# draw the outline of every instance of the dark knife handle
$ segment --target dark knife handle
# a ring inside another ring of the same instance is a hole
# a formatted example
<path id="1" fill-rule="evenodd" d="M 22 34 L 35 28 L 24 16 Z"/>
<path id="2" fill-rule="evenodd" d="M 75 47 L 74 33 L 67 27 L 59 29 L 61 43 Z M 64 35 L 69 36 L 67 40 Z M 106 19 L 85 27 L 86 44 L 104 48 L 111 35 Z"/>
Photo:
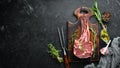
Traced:
<path id="1" fill-rule="evenodd" d="M 64 55 L 64 59 L 65 65 L 66 68 L 70 68 L 69 61 L 67 55 Z"/>

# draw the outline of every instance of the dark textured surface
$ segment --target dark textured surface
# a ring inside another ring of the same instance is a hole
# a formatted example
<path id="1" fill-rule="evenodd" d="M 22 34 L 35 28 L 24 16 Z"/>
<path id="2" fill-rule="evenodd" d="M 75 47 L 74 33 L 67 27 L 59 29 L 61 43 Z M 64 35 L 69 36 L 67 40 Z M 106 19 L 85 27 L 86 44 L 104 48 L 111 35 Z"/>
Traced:
<path id="1" fill-rule="evenodd" d="M 94 0 L 0 0 L 0 68 L 62 68 L 64 67 L 63 64 L 59 64 L 58 62 L 51 58 L 47 52 L 47 44 L 53 42 L 58 49 L 60 49 L 60 46 L 58 38 L 57 30 L 57 26 L 59 26 L 59 27 L 63 25 L 66 29 L 66 25 L 67 21 L 71 21 L 75 23 L 76 19 L 73 15 L 73 11 L 77 8 L 81 6 L 90 6 L 93 4 Z M 111 12 L 112 16 L 111 22 L 107 24 L 108 28 L 108 31 L 111 37 L 111 39 L 115 37 L 120 36 L 120 30 L 119 32 L 120 26 L 119 28 L 120 24 L 120 14 L 119 16 L 120 10 L 120 1 L 118 0 L 99 0 L 99 5 L 101 12 L 107 11 Z M 84 66 L 87 62 L 85 63 L 71 63 L 71 68 L 83 68 Z"/>

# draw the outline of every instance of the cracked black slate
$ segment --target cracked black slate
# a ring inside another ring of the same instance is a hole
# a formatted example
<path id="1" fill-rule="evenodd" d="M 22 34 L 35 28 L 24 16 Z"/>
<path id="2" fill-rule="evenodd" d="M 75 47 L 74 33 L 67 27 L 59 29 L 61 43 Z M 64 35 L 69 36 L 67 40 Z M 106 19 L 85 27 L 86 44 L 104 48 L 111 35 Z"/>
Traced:
<path id="1" fill-rule="evenodd" d="M 68 21 L 76 22 L 76 19 L 73 14 L 73 11 L 77 8 L 81 6 L 90 6 L 93 4 L 94 0 L 87 0 L 89 1 L 83 0 L 1 0 L 0 3 L 0 68 L 64 68 L 63 64 L 59 64 L 56 60 L 52 59 L 47 52 L 47 44 L 53 42 L 58 49 L 60 49 L 60 46 L 58 38 L 57 29 L 55 28 L 62 26 L 66 27 L 67 20 Z M 101 12 L 107 11 L 111 12 L 112 16 L 111 22 L 107 24 L 108 31 L 112 39 L 115 37 L 120 36 L 120 30 L 119 32 L 120 26 L 119 20 L 120 16 L 119 14 L 120 12 L 120 1 L 118 0 L 100 0 L 98 1 Z M 71 63 L 71 68 L 83 68 L 86 63 Z"/>

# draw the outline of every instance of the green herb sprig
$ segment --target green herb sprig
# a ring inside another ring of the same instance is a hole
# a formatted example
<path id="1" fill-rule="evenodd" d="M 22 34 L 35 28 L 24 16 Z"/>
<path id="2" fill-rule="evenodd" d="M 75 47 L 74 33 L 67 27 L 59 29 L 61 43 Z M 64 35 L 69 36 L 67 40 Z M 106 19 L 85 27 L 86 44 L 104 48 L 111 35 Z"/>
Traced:
<path id="1" fill-rule="evenodd" d="M 72 35 L 70 41 L 69 39 L 69 43 L 73 43 L 74 41 L 77 36 L 78 29 L 76 29 Z"/>
<path id="2" fill-rule="evenodd" d="M 97 33 L 95 29 L 91 26 L 90 25 L 90 30 L 91 30 L 94 36 L 93 37 L 93 46 L 95 50 L 96 47 L 96 39 Z"/>
<path id="3" fill-rule="evenodd" d="M 96 49 L 95 51 L 96 47 L 96 41 L 97 33 L 95 29 L 91 26 L 89 27 L 91 28 L 89 28 L 93 34 L 94 35 L 93 38 L 93 49 L 94 47 L 93 54 L 93 59 L 95 57 L 95 53 Z"/>
<path id="4" fill-rule="evenodd" d="M 49 51 L 47 52 L 50 53 L 50 54 L 52 57 L 57 59 L 59 61 L 57 62 L 61 62 L 59 63 L 63 62 L 63 58 L 59 56 L 61 55 L 58 54 L 62 51 L 56 49 L 53 44 L 49 43 L 51 44 L 48 44 Z"/>
<path id="5" fill-rule="evenodd" d="M 94 5 L 90 8 L 93 13 L 102 27 L 104 29 L 101 30 L 100 37 L 105 43 L 109 43 L 108 42 L 110 39 L 109 35 L 107 31 L 107 29 L 103 23 L 102 20 L 101 14 L 99 8 L 98 10 L 98 5 L 97 0 L 95 0 Z"/>

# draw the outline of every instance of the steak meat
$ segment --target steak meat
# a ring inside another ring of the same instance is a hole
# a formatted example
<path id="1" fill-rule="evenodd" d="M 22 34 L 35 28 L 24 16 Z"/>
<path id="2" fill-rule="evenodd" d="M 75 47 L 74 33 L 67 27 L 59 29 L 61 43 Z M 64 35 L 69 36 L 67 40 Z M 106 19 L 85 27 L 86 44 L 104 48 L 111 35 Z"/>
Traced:
<path id="1" fill-rule="evenodd" d="M 89 18 L 83 14 L 83 17 L 82 15 L 80 19 L 81 23 L 81 28 L 82 28 L 80 37 L 79 38 L 74 40 L 74 47 L 73 52 L 76 57 L 81 58 L 88 58 L 92 56 L 93 50 L 93 44 L 90 40 L 90 36 L 89 23 Z"/>

